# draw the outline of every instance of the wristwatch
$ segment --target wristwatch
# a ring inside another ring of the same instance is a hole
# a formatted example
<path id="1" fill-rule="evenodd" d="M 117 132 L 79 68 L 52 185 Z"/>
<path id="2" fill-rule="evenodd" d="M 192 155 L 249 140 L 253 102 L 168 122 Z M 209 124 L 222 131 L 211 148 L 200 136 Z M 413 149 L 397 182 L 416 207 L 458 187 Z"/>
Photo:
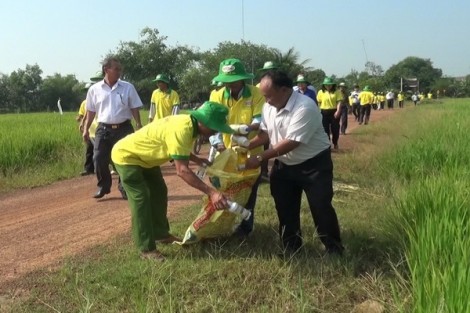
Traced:
<path id="1" fill-rule="evenodd" d="M 262 155 L 257 155 L 256 158 L 260 163 L 264 160 L 263 159 Z"/>

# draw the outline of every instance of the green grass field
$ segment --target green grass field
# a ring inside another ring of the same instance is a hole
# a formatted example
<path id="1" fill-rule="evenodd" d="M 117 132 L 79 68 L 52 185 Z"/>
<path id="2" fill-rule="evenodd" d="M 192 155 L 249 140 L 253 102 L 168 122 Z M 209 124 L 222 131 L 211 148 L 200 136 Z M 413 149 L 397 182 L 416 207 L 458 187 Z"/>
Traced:
<path id="1" fill-rule="evenodd" d="M 385 312 L 470 312 L 470 261 L 469 212 L 470 162 L 470 122 L 466 117 L 470 112 L 470 99 L 433 102 L 396 112 L 388 119 L 359 129 L 352 135 L 357 145 L 352 153 L 335 155 L 335 192 L 334 203 L 340 222 L 346 253 L 342 258 L 324 256 L 323 249 L 316 236 L 310 214 L 304 202 L 302 210 L 302 228 L 306 245 L 299 255 L 286 259 L 278 258 L 280 249 L 277 231 L 277 219 L 267 185 L 260 186 L 254 234 L 244 241 L 232 238 L 215 240 L 188 247 L 165 246 L 160 250 L 169 257 L 163 264 L 140 260 L 132 244 L 129 234 L 125 234 L 78 257 L 71 258 L 56 272 L 41 271 L 34 273 L 17 284 L 30 288 L 28 295 L 13 302 L 8 308 L 11 312 L 351 312 L 356 305 L 370 299 L 385 308 Z M 200 209 L 193 206 L 182 211 L 171 221 L 173 233 L 182 234 Z M 71 148 L 80 150 L 77 154 L 65 152 L 79 164 L 82 156 L 78 134 L 72 117 L 64 116 L 71 129 L 68 138 L 78 138 Z M 21 175 L 36 171 L 32 160 L 27 171 L 19 167 L 2 169 L 4 175 Z M 3 156 L 11 149 L 1 149 L 0 160 L 21 158 L 24 152 L 14 157 Z M 28 137 L 45 131 L 37 130 Z M 40 125 L 31 117 L 31 124 Z M 79 165 L 69 175 L 81 169 Z M 12 116 L 0 116 L 1 120 Z"/>

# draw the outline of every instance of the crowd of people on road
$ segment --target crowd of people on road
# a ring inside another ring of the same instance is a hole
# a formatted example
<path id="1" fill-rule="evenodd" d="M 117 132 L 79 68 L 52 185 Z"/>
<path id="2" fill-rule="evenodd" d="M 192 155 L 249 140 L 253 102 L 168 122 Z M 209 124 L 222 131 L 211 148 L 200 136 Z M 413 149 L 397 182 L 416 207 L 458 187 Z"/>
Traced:
<path id="1" fill-rule="evenodd" d="M 102 70 L 90 78 L 91 83 L 86 85 L 87 95 L 80 107 L 77 119 L 86 148 L 84 169 L 81 175 L 96 174 L 97 190 L 93 197 L 99 199 L 110 193 L 112 184 L 111 170 L 116 170 L 118 175 L 118 189 L 130 207 L 133 238 L 142 258 L 161 259 L 165 258 L 156 247 L 158 243 L 170 243 L 180 240 L 171 233 L 167 217 L 168 191 L 161 169 L 162 164 L 172 162 L 177 175 L 187 184 L 207 195 L 216 209 L 228 208 L 228 197 L 195 175 L 189 166 L 190 162 L 203 166 L 211 165 L 213 159 L 203 158 L 193 153 L 193 145 L 199 136 L 210 138 L 211 149 L 221 152 L 239 144 L 233 137 L 233 125 L 244 125 L 249 130 L 245 144 L 249 156 L 245 165 L 246 169 L 260 169 L 260 175 L 252 187 L 248 201 L 242 205 L 251 212 L 250 218 L 239 225 L 233 235 L 245 237 L 253 233 L 255 223 L 254 216 L 258 187 L 264 181 L 268 182 L 279 221 L 279 235 L 285 252 L 295 253 L 302 248 L 303 242 L 300 224 L 301 193 L 305 193 L 318 236 L 329 254 L 341 255 L 343 250 L 338 219 L 332 203 L 333 193 L 333 165 L 331 152 L 338 149 L 340 136 L 347 134 L 348 115 L 353 114 L 359 125 L 368 125 L 372 109 L 383 110 L 386 102 L 389 109 L 393 109 L 395 97 L 392 91 L 373 93 L 368 85 L 362 89 L 356 84 L 350 93 L 344 81 L 338 84 L 332 77 L 325 77 L 318 92 L 301 72 L 293 80 L 272 61 L 267 61 L 259 71 L 259 85 L 250 85 L 256 75 L 246 72 L 244 64 L 237 58 L 221 60 L 218 71 L 211 83 L 212 90 L 209 99 L 196 109 L 180 111 L 180 96 L 171 86 L 169 76 L 160 72 L 153 81 L 157 87 L 151 95 L 148 125 L 142 125 L 140 113 L 143 104 L 134 86 L 121 79 L 122 65 L 118 59 L 111 56 L 102 61 Z M 403 108 L 403 93 L 398 93 L 398 107 Z M 415 105 L 420 101 L 417 94 L 412 99 Z M 268 159 L 272 165 L 268 172 Z"/>

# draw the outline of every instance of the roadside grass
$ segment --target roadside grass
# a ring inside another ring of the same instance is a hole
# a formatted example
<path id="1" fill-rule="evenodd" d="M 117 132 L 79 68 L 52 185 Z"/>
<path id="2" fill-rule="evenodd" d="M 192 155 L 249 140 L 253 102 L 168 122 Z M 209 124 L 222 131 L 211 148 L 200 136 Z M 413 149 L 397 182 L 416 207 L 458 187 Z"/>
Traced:
<path id="1" fill-rule="evenodd" d="M 75 120 L 76 112 L 64 112 L 64 115 L 53 113 L 9 114 L 0 115 L 0 192 L 6 192 L 15 189 L 30 188 L 47 184 L 60 180 L 75 177 L 83 170 L 84 156 L 84 145 L 78 129 L 78 124 Z M 142 121 L 146 121 L 147 111 L 141 111 Z"/>
<path id="2" fill-rule="evenodd" d="M 75 121 L 73 112 L 62 115 L 50 113 L 36 113 L 34 114 L 14 114 L 0 115 L 0 188 L 2 192 L 17 188 L 24 188 L 47 184 L 60 179 L 69 178 L 76 175 L 81 169 L 81 163 L 83 159 L 83 148 L 78 130 L 78 125 Z"/>
<path id="3" fill-rule="evenodd" d="M 470 312 L 470 239 L 469 235 L 470 179 L 470 137 L 468 132 L 470 121 L 466 117 L 470 112 L 470 103 L 467 99 L 445 102 L 429 111 L 422 110 L 420 118 L 414 119 L 414 124 L 402 123 L 408 126 L 413 125 L 410 131 L 414 130 L 415 134 L 409 138 L 407 143 L 397 148 L 396 152 L 385 156 L 383 162 L 383 176 L 391 177 L 397 184 L 394 207 L 388 220 L 390 233 L 394 238 L 399 238 L 406 262 L 406 266 L 399 277 L 397 286 L 403 288 L 410 296 L 410 302 L 402 309 L 412 312 Z M 396 297 L 399 302 L 401 297 Z"/>
<path id="4" fill-rule="evenodd" d="M 464 117 L 470 112 L 470 101 L 466 100 L 452 100 L 399 110 L 388 119 L 360 128 L 353 134 L 356 146 L 350 153 L 335 155 L 335 190 L 334 205 L 338 213 L 346 254 L 341 258 L 324 255 L 322 246 L 316 236 L 309 210 L 303 200 L 301 219 L 305 247 L 298 255 L 281 257 L 277 228 L 277 218 L 267 184 L 262 185 L 259 191 L 254 234 L 246 239 L 222 238 L 186 247 L 162 246 L 161 250 L 168 258 L 163 264 L 140 260 L 127 233 L 104 245 L 96 247 L 79 256 L 70 258 L 55 272 L 39 271 L 16 284 L 30 287 L 30 294 L 10 306 L 12 312 L 272 312 L 350 312 L 356 305 L 370 299 L 384 306 L 387 312 L 467 312 L 470 287 L 468 220 L 468 195 L 470 176 L 467 164 L 470 158 L 469 123 Z M 171 222 L 173 233 L 182 235 L 199 210 L 199 206 L 191 206 L 178 214 Z"/>

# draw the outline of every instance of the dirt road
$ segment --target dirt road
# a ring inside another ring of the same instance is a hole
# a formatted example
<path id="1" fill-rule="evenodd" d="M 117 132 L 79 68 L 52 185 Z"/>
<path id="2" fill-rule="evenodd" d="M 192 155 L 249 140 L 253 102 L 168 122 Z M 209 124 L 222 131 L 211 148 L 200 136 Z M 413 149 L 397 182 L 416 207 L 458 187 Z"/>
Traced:
<path id="1" fill-rule="evenodd" d="M 122 200 L 116 186 L 116 178 L 114 178 L 112 193 L 97 201 L 91 197 L 96 190 L 96 178 L 92 176 L 86 176 L 58 182 L 47 186 L 25 190 L 21 190 L 0 196 L 0 292 L 1 286 L 39 268 L 52 267 L 60 263 L 65 257 L 80 253 L 92 246 L 102 243 L 119 234 L 130 232 L 130 213 L 126 201 Z M 200 201 L 202 194 L 184 183 L 181 179 L 176 176 L 174 168 L 170 165 L 166 165 L 161 168 L 169 190 L 169 215 L 175 214 L 181 208 Z M 353 145 L 354 135 L 347 135 L 340 138 L 340 150 L 349 150 Z M 371 124 L 375 123 L 391 114 L 391 111 L 373 111 L 371 118 Z M 350 116 L 348 132 L 353 132 L 358 125 Z"/>

